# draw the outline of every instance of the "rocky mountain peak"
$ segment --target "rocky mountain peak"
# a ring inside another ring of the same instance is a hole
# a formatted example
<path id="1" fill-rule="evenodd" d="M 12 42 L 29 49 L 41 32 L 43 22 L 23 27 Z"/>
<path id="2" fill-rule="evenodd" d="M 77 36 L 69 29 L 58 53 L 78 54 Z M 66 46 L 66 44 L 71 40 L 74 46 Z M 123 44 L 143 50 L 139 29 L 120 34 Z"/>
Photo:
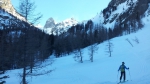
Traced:
<path id="1" fill-rule="evenodd" d="M 45 25 L 44 28 L 51 28 L 55 27 L 55 22 L 53 18 L 52 17 L 47 20 Z"/>
<path id="2" fill-rule="evenodd" d="M 15 11 L 14 7 L 12 5 L 10 0 L 0 0 L 0 6 L 1 8 L 6 10 L 6 11 L 10 13 L 14 13 Z"/>
<path id="3" fill-rule="evenodd" d="M 60 22 L 56 23 L 55 24 L 55 20 L 53 18 L 49 18 L 46 22 L 45 27 L 44 25 L 44 29 L 47 33 L 52 34 L 53 31 L 54 34 L 59 33 L 59 34 L 68 30 L 68 28 L 77 24 L 79 22 L 73 18 L 70 18 Z"/>
<path id="4" fill-rule="evenodd" d="M 0 8 L 4 9 L 4 10 L 13 15 L 21 20 L 27 21 L 25 19 L 25 18 L 18 13 L 13 6 L 11 2 L 11 0 L 0 0 Z"/>
<path id="5" fill-rule="evenodd" d="M 47 20 L 50 21 L 54 22 L 54 19 L 52 17 Z"/>

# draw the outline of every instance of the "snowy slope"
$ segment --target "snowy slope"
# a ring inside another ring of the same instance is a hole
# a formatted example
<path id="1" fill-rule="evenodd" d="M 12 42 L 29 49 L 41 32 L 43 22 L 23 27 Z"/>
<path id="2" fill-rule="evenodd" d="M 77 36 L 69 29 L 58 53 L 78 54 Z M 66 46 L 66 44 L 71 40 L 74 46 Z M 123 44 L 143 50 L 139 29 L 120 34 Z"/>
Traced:
<path id="1" fill-rule="evenodd" d="M 0 9 L 0 29 L 3 29 L 4 25 L 5 27 L 9 28 L 11 26 L 9 25 L 13 25 L 12 24 L 17 26 L 18 25 L 20 24 L 18 23 L 24 21 L 21 19 L 17 19 L 19 18 L 15 16 L 10 13 L 9 14 L 6 10 L 5 12 L 4 9 Z M 9 27 L 7 27 L 7 26 L 8 26 Z"/>
<path id="2" fill-rule="evenodd" d="M 108 9 L 112 12 L 110 13 L 108 10 L 106 14 L 108 14 L 108 18 L 106 19 L 103 14 L 102 12 L 98 14 L 93 18 L 91 19 L 94 23 L 95 24 L 102 24 L 105 26 L 103 27 L 109 28 L 113 28 L 115 24 L 116 23 L 118 18 L 119 18 L 119 16 L 126 12 L 127 12 L 127 9 L 128 11 L 131 6 L 131 4 L 133 4 L 132 8 L 134 8 L 136 5 L 138 1 L 139 0 L 126 0 L 126 1 L 118 5 L 119 4 L 112 4 L 117 7 L 115 11 L 111 11 L 114 9 Z M 132 14 L 132 12 L 129 13 Z M 125 17 L 124 20 L 126 19 Z M 105 22 L 106 20 L 106 24 Z"/>
<path id="3" fill-rule="evenodd" d="M 116 84 L 119 80 L 120 72 L 117 71 L 122 62 L 123 61 L 124 61 L 126 66 L 130 68 L 129 72 L 127 69 L 126 74 L 126 78 L 129 81 L 124 84 L 150 84 L 150 79 L 149 81 L 150 75 L 150 52 L 149 54 L 150 48 L 150 32 L 149 34 L 150 28 L 149 29 L 150 19 L 149 13 L 150 9 L 150 7 L 147 12 L 145 14 L 146 17 L 143 19 L 143 23 L 145 24 L 144 28 L 136 33 L 135 33 L 128 35 L 111 39 L 111 41 L 113 44 L 113 50 L 112 57 L 109 57 L 107 53 L 106 54 L 106 49 L 107 41 L 103 43 L 98 45 L 99 48 L 97 52 L 94 56 L 94 61 L 92 64 L 89 60 L 88 53 L 88 48 L 83 49 L 83 63 L 81 63 L 75 62 L 73 58 L 74 54 L 70 54 L 69 56 L 65 56 L 60 58 L 51 58 L 47 60 L 48 61 L 42 64 L 48 63 L 50 59 L 51 59 L 55 60 L 52 66 L 49 66 L 42 69 L 55 69 L 52 73 L 41 76 L 33 77 L 27 77 L 29 84 Z M 5 74 L 10 76 L 10 78 L 6 79 L 7 83 L 5 84 L 19 84 L 20 78 L 19 80 L 18 73 L 21 73 L 22 69 L 19 70 L 13 70 L 6 72 L 8 73 Z M 133 45 L 133 48 L 126 40 L 128 38 Z M 139 44 L 134 41 L 135 37 L 139 40 Z"/>
<path id="4" fill-rule="evenodd" d="M 9 25 L 9 20 L 14 18 L 9 14 L 1 9 L 0 10 L 0 29 L 3 29 L 2 24 Z"/>

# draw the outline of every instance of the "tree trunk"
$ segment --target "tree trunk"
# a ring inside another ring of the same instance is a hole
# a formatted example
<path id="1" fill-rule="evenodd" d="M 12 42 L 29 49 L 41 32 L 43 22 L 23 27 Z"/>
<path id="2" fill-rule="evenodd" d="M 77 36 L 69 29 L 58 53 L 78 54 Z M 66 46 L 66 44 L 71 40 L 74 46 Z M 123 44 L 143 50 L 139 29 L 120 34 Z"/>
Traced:
<path id="1" fill-rule="evenodd" d="M 26 81 L 26 67 L 24 67 L 23 70 L 23 77 L 22 82 L 23 84 L 27 84 Z"/>

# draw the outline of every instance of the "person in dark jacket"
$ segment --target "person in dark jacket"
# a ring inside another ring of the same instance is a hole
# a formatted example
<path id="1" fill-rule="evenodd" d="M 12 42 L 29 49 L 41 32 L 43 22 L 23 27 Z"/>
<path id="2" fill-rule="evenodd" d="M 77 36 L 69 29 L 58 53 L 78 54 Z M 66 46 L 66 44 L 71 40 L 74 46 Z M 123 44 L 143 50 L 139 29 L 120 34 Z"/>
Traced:
<path id="1" fill-rule="evenodd" d="M 124 77 L 124 82 L 126 80 L 126 76 L 125 69 L 129 69 L 128 70 L 130 69 L 126 67 L 124 62 L 122 62 L 122 66 L 121 64 L 118 70 L 119 71 L 121 72 L 120 81 L 121 83 L 122 77 Z"/>

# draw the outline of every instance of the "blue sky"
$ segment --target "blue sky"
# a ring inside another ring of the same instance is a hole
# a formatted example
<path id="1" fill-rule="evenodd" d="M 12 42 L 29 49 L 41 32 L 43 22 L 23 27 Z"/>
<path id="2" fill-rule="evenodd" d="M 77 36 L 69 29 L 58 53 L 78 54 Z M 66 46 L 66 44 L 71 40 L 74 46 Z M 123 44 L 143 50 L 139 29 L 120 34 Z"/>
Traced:
<path id="1" fill-rule="evenodd" d="M 78 21 L 81 21 L 90 19 L 96 15 L 96 14 L 102 12 L 100 11 L 107 7 L 108 3 L 112 0 L 32 0 L 30 1 L 34 1 L 36 6 L 35 14 L 40 12 L 43 16 L 41 20 L 40 21 L 40 25 L 44 26 L 46 22 L 47 19 L 48 21 L 48 18 L 53 17 L 56 22 L 59 22 L 65 20 L 65 19 L 73 17 L 74 18 Z M 19 0 L 11 0 L 12 3 L 16 9 L 17 9 L 17 8 L 19 4 Z"/>

